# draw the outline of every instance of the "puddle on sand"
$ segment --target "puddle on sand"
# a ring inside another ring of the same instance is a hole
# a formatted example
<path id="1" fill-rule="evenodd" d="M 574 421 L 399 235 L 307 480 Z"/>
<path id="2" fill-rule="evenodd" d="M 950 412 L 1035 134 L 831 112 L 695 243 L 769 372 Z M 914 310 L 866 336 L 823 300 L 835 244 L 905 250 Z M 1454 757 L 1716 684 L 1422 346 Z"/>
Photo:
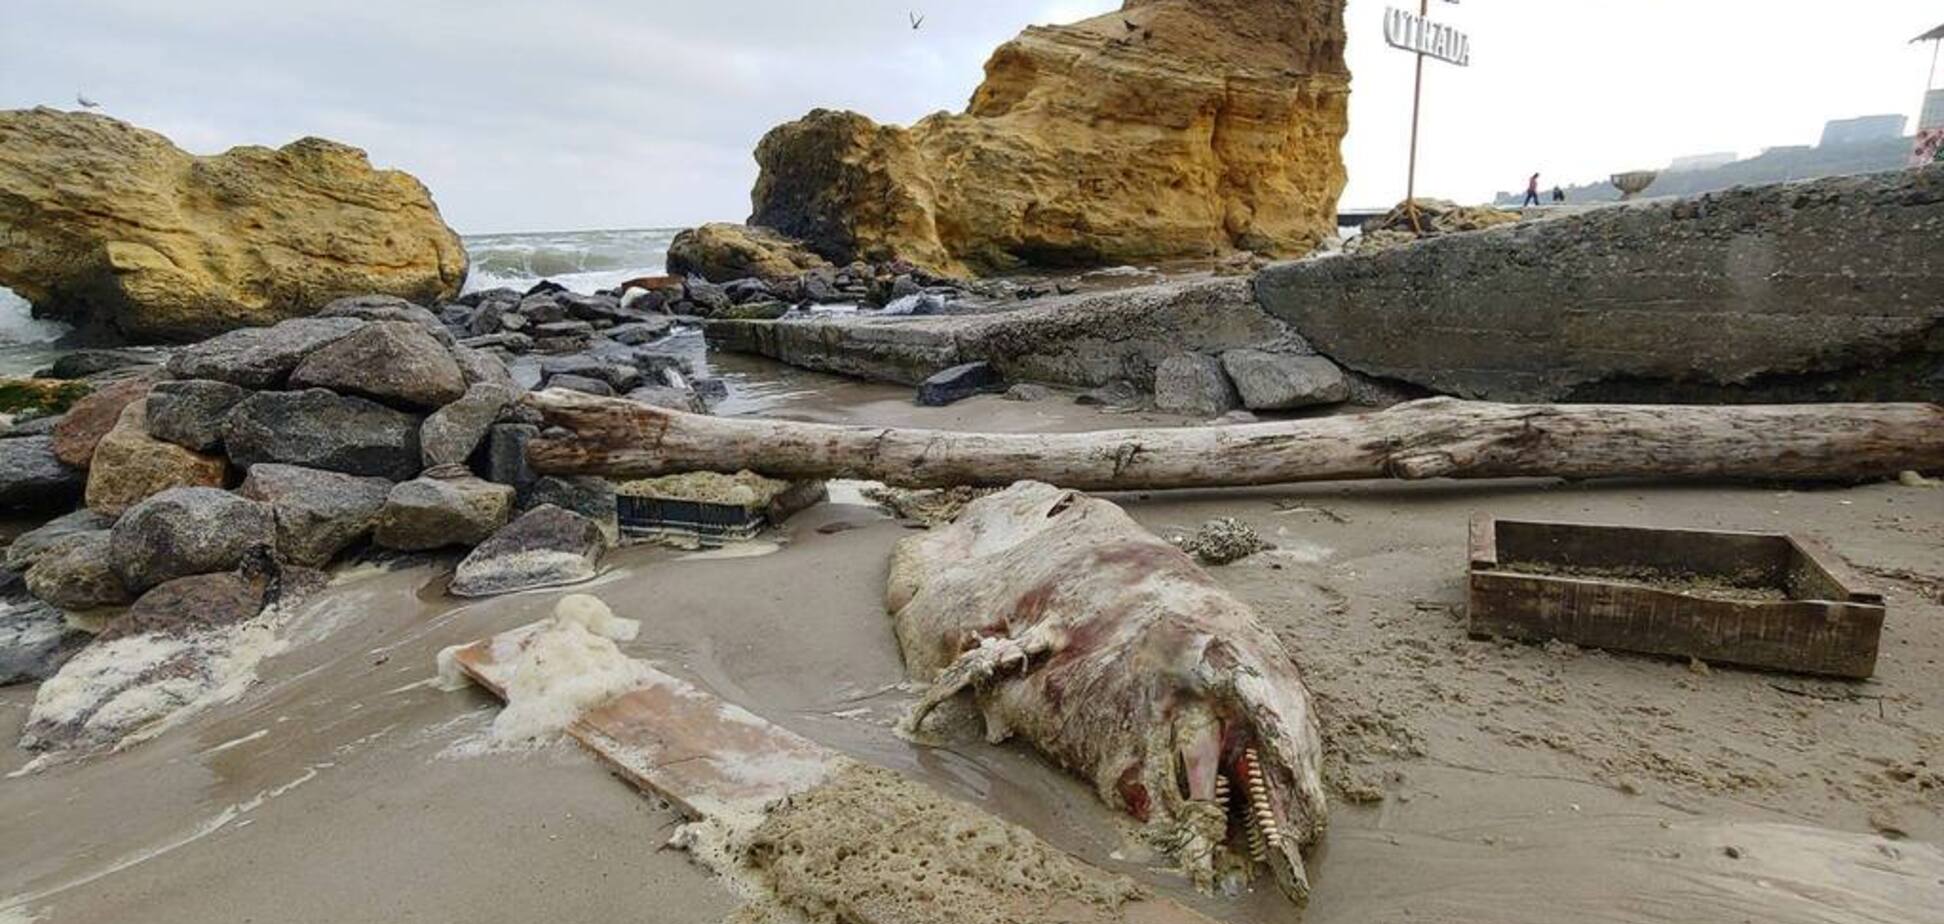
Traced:
<path id="1" fill-rule="evenodd" d="M 0 844 L 15 845 L 0 865 L 0 906 L 19 914 L 92 910 L 134 893 L 157 921 L 209 919 L 209 909 L 271 903 L 313 857 L 327 876 L 352 876 L 363 854 L 406 865 L 410 856 L 490 840 L 492 866 L 542 864 L 577 844 L 620 863 L 594 887 L 622 902 L 641 878 L 618 871 L 654 866 L 668 889 L 706 892 L 700 872 L 657 850 L 668 819 L 572 748 L 454 760 L 436 756 L 497 708 L 482 692 L 440 693 L 427 685 L 437 650 L 543 618 L 562 594 L 589 591 L 644 628 L 625 649 L 806 736 L 914 777 L 1029 828 L 1098 866 L 1135 876 L 1225 922 L 1287 922 L 1298 917 L 1271 888 L 1232 900 L 1197 896 L 1080 782 L 1019 745 L 993 746 L 966 734 L 941 747 L 912 746 L 891 732 L 911 698 L 882 601 L 889 548 L 905 529 L 857 506 L 824 504 L 795 518 L 779 551 L 757 558 L 675 560 L 667 549 L 637 548 L 614 553 L 600 582 L 471 602 L 439 597 L 434 566 L 367 572 L 330 588 L 309 617 L 307 641 L 264 666 L 265 682 L 237 702 L 128 752 L 0 784 Z M 1316 897 L 1303 921 L 1608 921 L 1935 922 L 1944 906 L 1944 859 L 1935 847 L 1761 821 L 1705 821 L 1591 785 L 1428 767 L 1411 777 L 1420 799 L 1373 809 L 1340 806 L 1312 869 Z M 327 887 L 316 913 L 359 918 L 350 902 L 383 900 L 385 913 L 449 917 L 457 894 L 484 886 L 463 860 L 414 873 L 424 887 Z M 591 820 L 509 823 L 507 815 L 567 793 L 590 801 Z M 840 519 L 862 525 L 826 535 L 816 527 Z M 551 875 L 570 884 L 586 858 Z M 242 856 L 253 861 L 251 876 L 231 875 Z"/>

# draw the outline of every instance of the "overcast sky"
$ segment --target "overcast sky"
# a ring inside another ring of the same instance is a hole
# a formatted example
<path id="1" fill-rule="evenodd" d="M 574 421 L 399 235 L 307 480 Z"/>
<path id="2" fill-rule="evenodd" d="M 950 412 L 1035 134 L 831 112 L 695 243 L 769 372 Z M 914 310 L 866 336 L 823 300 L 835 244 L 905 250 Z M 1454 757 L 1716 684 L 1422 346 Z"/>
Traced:
<path id="1" fill-rule="evenodd" d="M 411 170 L 431 187 L 448 221 L 463 232 L 678 225 L 747 216 L 753 145 L 767 128 L 816 106 L 853 108 L 890 123 L 963 107 L 991 49 L 1029 23 L 1067 21 L 1120 6 L 1109 0 L 0 0 L 0 108 L 73 105 L 77 90 L 103 103 L 105 112 L 163 132 L 196 153 L 317 134 L 367 148 L 376 164 Z M 1825 119 L 1892 111 L 1916 118 L 1931 53 L 1905 41 L 1944 19 L 1939 0 L 1852 0 L 1846 3 L 1742 0 L 1464 0 L 1462 6 L 1433 1 L 1432 15 L 1472 34 L 1473 66 L 1428 65 L 1419 190 L 1424 194 L 1478 201 L 1541 170 L 1549 183 L 1593 180 L 1618 170 L 1660 166 L 1676 155 L 1814 142 Z M 1349 63 L 1354 76 L 1345 207 L 1393 203 L 1403 195 L 1412 57 L 1382 44 L 1382 0 L 1349 0 Z M 914 7 L 927 17 L 915 32 L 906 19 Z"/>

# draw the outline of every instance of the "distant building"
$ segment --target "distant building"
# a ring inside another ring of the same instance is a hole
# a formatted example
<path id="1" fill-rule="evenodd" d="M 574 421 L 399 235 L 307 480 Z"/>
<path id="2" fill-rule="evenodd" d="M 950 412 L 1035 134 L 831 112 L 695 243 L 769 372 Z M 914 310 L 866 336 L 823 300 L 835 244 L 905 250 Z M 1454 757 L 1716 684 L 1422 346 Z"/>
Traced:
<path id="1" fill-rule="evenodd" d="M 1908 118 L 1900 114 L 1882 114 L 1826 121 L 1818 147 L 1847 146 L 1903 137 Z"/>
<path id="2" fill-rule="evenodd" d="M 1733 163 L 1739 159 L 1739 155 L 1734 151 L 1682 156 L 1673 159 L 1665 171 L 1669 173 L 1717 168 Z"/>
<path id="3" fill-rule="evenodd" d="M 1944 88 L 1930 89 L 1926 95 L 1919 123 L 1919 131 L 1929 131 L 1935 129 L 1944 129 Z"/>

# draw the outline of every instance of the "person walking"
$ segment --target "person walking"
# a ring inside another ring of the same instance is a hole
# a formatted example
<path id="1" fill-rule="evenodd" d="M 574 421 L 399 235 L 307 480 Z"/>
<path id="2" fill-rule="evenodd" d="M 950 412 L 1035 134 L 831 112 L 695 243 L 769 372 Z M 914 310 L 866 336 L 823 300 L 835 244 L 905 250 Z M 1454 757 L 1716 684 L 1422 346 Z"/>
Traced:
<path id="1" fill-rule="evenodd" d="M 1539 187 L 1540 173 L 1534 173 L 1530 177 L 1522 206 L 1540 206 Z"/>

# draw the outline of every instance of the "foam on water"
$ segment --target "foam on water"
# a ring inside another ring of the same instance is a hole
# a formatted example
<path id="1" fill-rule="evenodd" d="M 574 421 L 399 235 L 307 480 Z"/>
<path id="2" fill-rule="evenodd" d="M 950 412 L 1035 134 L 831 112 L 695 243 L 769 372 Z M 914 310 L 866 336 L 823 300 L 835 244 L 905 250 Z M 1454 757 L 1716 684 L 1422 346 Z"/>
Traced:
<path id="1" fill-rule="evenodd" d="M 583 294 L 613 286 L 626 279 L 663 273 L 667 249 L 678 230 L 662 228 L 465 235 L 462 240 L 473 263 L 465 288 L 469 291 L 503 286 L 523 290 L 545 278 Z"/>
<path id="2" fill-rule="evenodd" d="M 70 326 L 59 321 L 32 318 L 30 304 L 11 290 L 0 286 L 0 345 L 31 344 L 51 343 L 70 332 Z"/>
<path id="3" fill-rule="evenodd" d="M 8 288 L 0 287 L 0 375 L 25 375 L 48 364 L 63 351 L 55 343 L 71 332 L 71 327 L 63 322 L 32 318 L 30 304 Z"/>

